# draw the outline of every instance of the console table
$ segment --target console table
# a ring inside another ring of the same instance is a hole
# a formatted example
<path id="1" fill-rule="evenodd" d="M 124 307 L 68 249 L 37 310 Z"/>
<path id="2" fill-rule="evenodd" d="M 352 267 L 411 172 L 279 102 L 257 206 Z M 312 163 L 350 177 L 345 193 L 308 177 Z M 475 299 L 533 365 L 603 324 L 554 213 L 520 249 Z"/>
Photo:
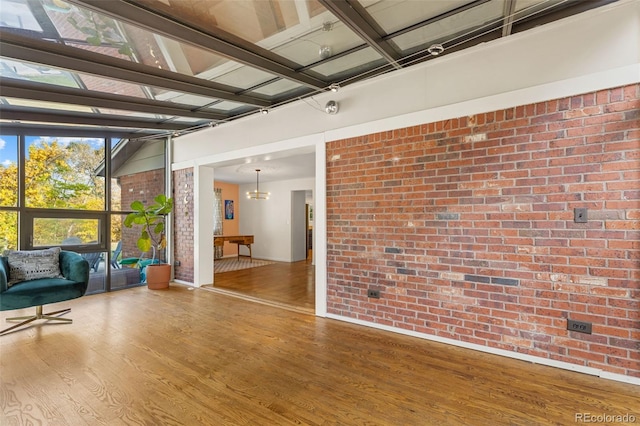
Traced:
<path id="1" fill-rule="evenodd" d="M 238 248 L 238 258 L 240 258 L 240 246 L 242 245 L 246 246 L 249 250 L 249 257 L 252 262 L 252 253 L 251 246 L 254 242 L 254 235 L 235 235 L 233 236 L 214 236 L 214 246 L 223 246 L 225 241 L 233 244 L 237 244 Z"/>

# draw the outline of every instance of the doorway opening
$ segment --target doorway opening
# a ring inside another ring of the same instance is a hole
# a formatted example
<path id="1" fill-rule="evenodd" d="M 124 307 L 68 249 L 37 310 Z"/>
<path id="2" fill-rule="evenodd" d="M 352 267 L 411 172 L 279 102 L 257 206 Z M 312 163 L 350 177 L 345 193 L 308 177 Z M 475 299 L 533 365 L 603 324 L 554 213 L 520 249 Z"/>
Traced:
<path id="1" fill-rule="evenodd" d="M 243 298 L 312 314 L 316 313 L 316 270 L 312 248 L 314 243 L 313 215 L 315 204 L 313 199 L 316 188 L 315 165 L 315 146 L 307 146 L 302 149 L 274 152 L 251 158 L 242 157 L 212 164 L 214 187 L 236 185 L 235 194 L 222 195 L 222 200 L 238 198 L 234 203 L 234 219 L 238 236 L 251 237 L 253 242 L 251 247 L 252 257 L 243 259 L 248 268 L 214 273 L 213 284 L 202 287 Z M 245 193 L 255 190 L 255 168 L 260 168 L 260 191 L 271 192 L 268 200 L 246 199 Z M 222 259 L 213 259 L 214 268 L 232 257 L 239 258 L 238 253 L 225 247 Z M 223 234 L 227 234 L 227 221 L 223 220 Z M 262 266 L 250 265 L 254 262 L 268 262 Z M 239 246 L 241 256 L 247 249 Z"/>

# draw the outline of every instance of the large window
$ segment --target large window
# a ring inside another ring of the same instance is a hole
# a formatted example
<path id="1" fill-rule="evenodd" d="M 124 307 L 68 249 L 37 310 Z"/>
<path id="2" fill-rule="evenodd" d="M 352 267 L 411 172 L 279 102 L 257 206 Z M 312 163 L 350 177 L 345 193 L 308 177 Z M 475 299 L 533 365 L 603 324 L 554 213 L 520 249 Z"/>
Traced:
<path id="1" fill-rule="evenodd" d="M 6 135 L 0 135 L 0 207 L 16 207 L 18 200 L 18 140 L 16 136 Z"/>
<path id="2" fill-rule="evenodd" d="M 33 247 L 67 246 L 86 245 L 99 245 L 101 240 L 100 233 L 102 227 L 100 219 L 80 218 L 40 217 L 34 217 L 32 224 Z"/>
<path id="3" fill-rule="evenodd" d="M 97 170 L 104 161 L 105 155 L 105 139 L 47 137 L 41 136 L 36 137 L 26 136 L 25 167 L 25 195 L 26 207 L 41 208 L 96 210 L 105 210 L 105 188 L 104 177 L 98 175 Z"/>
<path id="4" fill-rule="evenodd" d="M 131 202 L 138 200 L 146 204 L 152 203 L 155 196 L 165 193 L 165 184 L 166 180 L 164 158 L 165 142 L 160 139 L 143 143 L 133 142 L 124 147 L 119 143 L 112 148 L 111 173 L 111 203 L 113 212 L 120 211 L 125 212 L 130 211 Z M 153 252 L 142 253 L 137 246 L 137 240 L 141 231 L 137 227 L 127 228 L 122 225 L 124 217 L 112 216 L 112 246 L 121 241 L 121 253 L 124 258 L 152 258 Z M 163 260 L 167 259 L 164 253 L 157 253 L 156 256 Z M 138 148 L 136 155 L 130 156 L 129 150 Z"/>
<path id="5" fill-rule="evenodd" d="M 17 248 L 18 244 L 18 216 L 17 212 L 18 200 L 18 138 L 14 135 L 0 135 L 0 254 L 8 250 L 13 250 Z"/>
<path id="6" fill-rule="evenodd" d="M 1 254 L 9 250 L 15 250 L 18 246 L 18 216 L 17 212 L 7 211 L 0 210 L 0 254 Z"/>
<path id="7" fill-rule="evenodd" d="M 165 192 L 165 140 L 134 141 L 96 137 L 74 137 L 21 134 L 0 136 L 0 255 L 8 250 L 27 250 L 57 246 L 80 253 L 90 264 L 89 294 L 140 285 L 142 274 L 132 259 L 149 257 L 152 253 L 141 253 L 135 244 L 140 230 L 123 228 L 123 221 L 133 200 L 150 201 L 157 195 Z"/>

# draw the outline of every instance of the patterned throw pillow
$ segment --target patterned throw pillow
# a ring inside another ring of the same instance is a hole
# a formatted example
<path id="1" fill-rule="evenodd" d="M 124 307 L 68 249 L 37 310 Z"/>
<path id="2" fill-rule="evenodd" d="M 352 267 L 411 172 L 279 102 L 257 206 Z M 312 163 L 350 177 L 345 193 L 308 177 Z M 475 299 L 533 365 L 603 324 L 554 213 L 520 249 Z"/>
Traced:
<path id="1" fill-rule="evenodd" d="M 19 282 L 44 278 L 62 278 L 59 264 L 60 246 L 44 250 L 18 251 L 9 252 L 7 256 L 9 267 L 9 279 L 8 286 L 10 287 Z"/>

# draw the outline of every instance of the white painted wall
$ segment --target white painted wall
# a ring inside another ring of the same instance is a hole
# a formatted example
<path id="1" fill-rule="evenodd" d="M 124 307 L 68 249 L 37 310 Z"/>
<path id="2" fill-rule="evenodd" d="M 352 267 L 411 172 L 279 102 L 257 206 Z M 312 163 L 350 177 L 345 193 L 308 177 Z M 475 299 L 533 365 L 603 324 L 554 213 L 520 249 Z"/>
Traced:
<path id="1" fill-rule="evenodd" d="M 194 243 L 195 252 L 194 255 L 194 285 L 198 287 L 205 284 L 211 284 L 213 280 L 213 220 L 214 189 L 212 183 L 214 180 L 214 170 L 210 167 L 202 166 L 194 169 Z"/>
<path id="2" fill-rule="evenodd" d="M 240 234 L 249 234 L 254 235 L 254 242 L 252 246 L 253 256 L 257 258 L 287 262 L 293 261 L 291 242 L 291 234 L 292 220 L 291 216 L 292 206 L 292 191 L 315 190 L 315 179 L 303 179 L 260 183 L 260 190 L 271 193 L 269 200 L 251 200 L 241 197 L 239 201 L 242 214 L 240 218 L 239 228 Z M 239 186 L 240 195 L 249 191 L 255 190 L 255 184 L 248 184 Z M 241 254 L 248 254 L 246 247 L 241 249 Z M 304 202 L 304 192 L 302 198 Z"/>
<path id="3" fill-rule="evenodd" d="M 307 256 L 306 241 L 307 237 L 306 216 L 306 210 L 305 195 L 306 191 L 291 191 L 291 261 L 294 262 L 305 260 Z"/>
<path id="4" fill-rule="evenodd" d="M 622 0 L 616 3 L 524 32 L 437 58 L 411 68 L 345 87 L 338 93 L 325 93 L 314 97 L 321 105 L 331 98 L 340 102 L 340 113 L 330 116 L 300 101 L 274 109 L 267 115 L 260 114 L 177 138 L 175 144 L 174 161 L 178 167 L 187 167 L 194 161 L 207 161 L 205 156 L 325 132 L 328 140 L 348 134 L 365 134 L 432 121 L 434 111 L 440 112 L 434 119 L 440 120 L 582 93 L 640 81 L 640 2 L 636 0 Z M 458 107 L 464 103 L 468 104 L 464 110 Z"/>

